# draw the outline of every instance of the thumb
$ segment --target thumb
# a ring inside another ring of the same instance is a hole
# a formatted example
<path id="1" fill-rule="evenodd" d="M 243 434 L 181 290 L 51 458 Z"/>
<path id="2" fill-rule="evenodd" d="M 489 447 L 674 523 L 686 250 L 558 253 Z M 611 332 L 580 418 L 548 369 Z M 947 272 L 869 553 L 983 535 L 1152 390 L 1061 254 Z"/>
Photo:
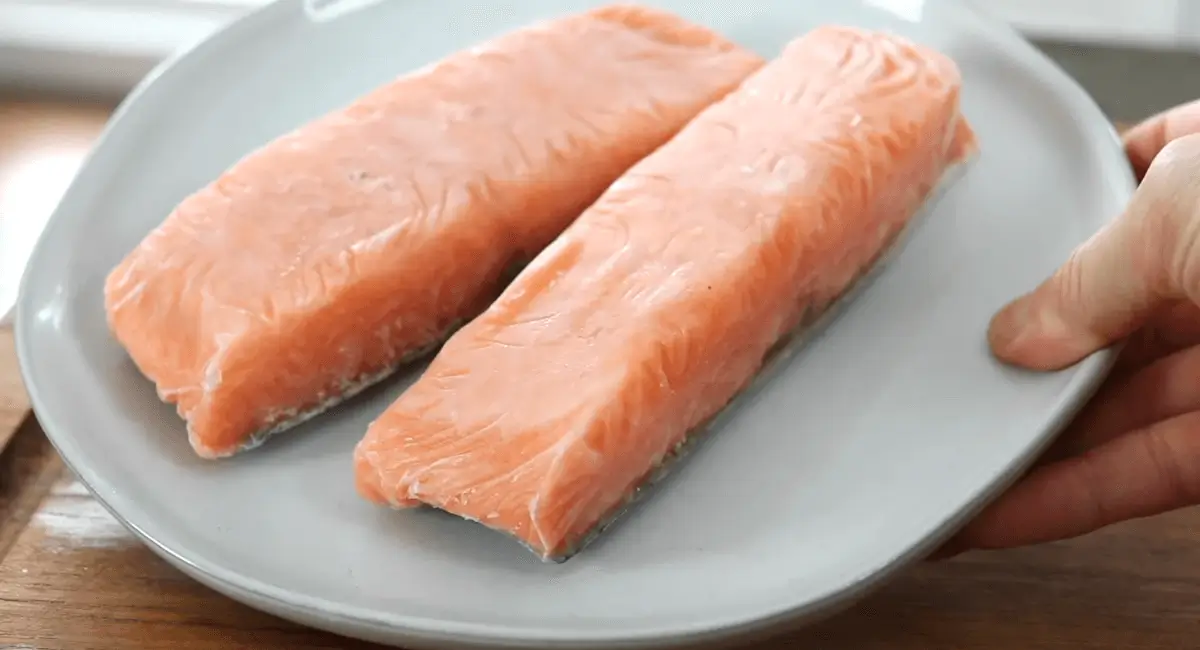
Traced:
<path id="1" fill-rule="evenodd" d="M 1187 296 L 1180 277 L 1199 265 L 1200 251 L 1197 229 L 1200 224 L 1190 209 L 1200 198 L 1195 179 L 1200 155 L 1200 140 L 1193 136 L 1171 142 L 1155 159 L 1125 212 L 1073 252 L 1068 261 L 1032 292 L 1007 305 L 994 317 L 988 332 L 989 343 L 996 356 L 1005 361 L 1037 370 L 1061 369 L 1127 336 L 1146 322 L 1153 312 L 1167 301 Z"/>
<path id="2" fill-rule="evenodd" d="M 1146 173 L 1153 160 L 1168 143 L 1188 135 L 1200 132 L 1200 100 L 1196 100 L 1150 117 L 1125 133 L 1123 139 L 1126 152 L 1137 177 L 1141 179 Z"/>

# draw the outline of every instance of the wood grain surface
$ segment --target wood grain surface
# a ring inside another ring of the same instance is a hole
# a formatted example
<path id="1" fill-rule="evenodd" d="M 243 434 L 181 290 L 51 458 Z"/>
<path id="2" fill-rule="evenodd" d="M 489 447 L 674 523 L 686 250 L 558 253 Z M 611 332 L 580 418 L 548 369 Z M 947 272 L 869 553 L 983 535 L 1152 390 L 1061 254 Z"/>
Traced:
<path id="1" fill-rule="evenodd" d="M 24 390 L 16 360 L 12 331 L 0 328 L 0 452 L 4 449 L 12 435 L 27 415 L 29 408 L 28 398 Z"/>
<path id="2" fill-rule="evenodd" d="M 111 106 L 75 105 L 27 100 L 10 99 L 0 102 L 0 220 L 6 225 L 40 223 L 47 218 L 112 110 Z M 18 371 L 11 330 L 0 330 L 0 451 L 28 413 L 29 405 Z"/>
<path id="3" fill-rule="evenodd" d="M 880 591 L 845 612 L 809 629 L 750 645 L 751 649 L 942 650 L 1200 650 L 1200 510 L 1193 509 L 1124 524 L 1073 541 L 1014 551 L 970 554 L 945 563 L 926 563 L 912 567 Z M 244 607 L 199 585 L 160 560 L 111 517 L 65 469 L 33 418 L 24 419 L 27 406 L 11 357 L 11 339 L 0 332 L 0 441 L 12 440 L 0 456 L 0 650 L 270 650 L 361 649 L 377 647 L 306 629 Z M 0 177 L 19 139 L 29 151 L 27 134 L 42 133 L 46 142 L 83 141 L 98 130 L 104 110 L 23 103 L 0 104 Z M 14 129 L 13 122 L 36 127 Z"/>
<path id="4" fill-rule="evenodd" d="M 918 565 L 851 610 L 807 630 L 752 644 L 751 650 L 813 649 L 882 650 L 1108 650 L 1200 648 L 1200 511 L 1193 510 L 1119 526 L 1070 542 L 1016 551 L 972 554 L 950 562 Z M 42 650 L 298 650 L 376 647 L 308 630 L 244 607 L 210 591 L 182 575 L 138 543 L 68 476 L 64 476 L 34 515 L 0 565 L 0 644 Z"/>

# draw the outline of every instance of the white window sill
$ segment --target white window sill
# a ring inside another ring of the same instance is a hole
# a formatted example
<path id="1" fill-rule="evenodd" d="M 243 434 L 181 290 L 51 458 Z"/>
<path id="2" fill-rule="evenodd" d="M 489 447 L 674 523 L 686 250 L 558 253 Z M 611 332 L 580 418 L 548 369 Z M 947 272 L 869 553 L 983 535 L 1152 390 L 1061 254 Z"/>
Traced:
<path id="1" fill-rule="evenodd" d="M 164 58 L 200 39 L 266 0 L 1 0 L 0 5 L 0 86 L 40 87 L 79 94 L 123 95 Z M 1162 48 L 1192 47 L 1200 41 L 1200 0 L 962 0 L 975 3 L 1033 37 L 1085 43 Z"/>

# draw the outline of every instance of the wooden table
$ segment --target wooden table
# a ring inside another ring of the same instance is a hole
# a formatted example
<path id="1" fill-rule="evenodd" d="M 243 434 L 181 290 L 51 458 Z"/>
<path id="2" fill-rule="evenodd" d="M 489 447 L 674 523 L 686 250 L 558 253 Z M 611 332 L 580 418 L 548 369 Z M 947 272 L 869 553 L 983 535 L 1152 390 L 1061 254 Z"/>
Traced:
<path id="1" fill-rule="evenodd" d="M 950 562 L 916 566 L 852 610 L 798 634 L 758 644 L 758 648 L 901 650 L 1200 649 L 1200 509 L 1121 525 L 1071 542 L 1015 551 L 968 555 Z M 295 626 L 227 600 L 183 576 L 145 549 L 98 505 L 64 468 L 33 419 L 25 419 L 27 404 L 16 376 L 9 335 L 0 332 L 0 445 L 9 441 L 0 458 L 0 647 L 45 650 L 192 650 L 356 648 L 372 647 Z M 99 129 L 107 110 L 0 102 L 0 173 L 45 147 L 75 150 Z M 4 213 L 0 219 L 28 218 L 20 213 Z"/>

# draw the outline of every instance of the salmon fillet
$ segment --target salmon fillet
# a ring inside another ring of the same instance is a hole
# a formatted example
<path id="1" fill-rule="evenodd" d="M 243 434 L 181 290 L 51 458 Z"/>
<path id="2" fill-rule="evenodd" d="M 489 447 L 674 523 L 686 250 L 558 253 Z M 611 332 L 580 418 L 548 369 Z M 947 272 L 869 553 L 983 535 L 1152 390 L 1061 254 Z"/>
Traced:
<path id="1" fill-rule="evenodd" d="M 192 448 L 202 457 L 217 458 L 243 451 L 356 393 L 441 343 L 455 327 L 479 313 L 523 264 L 547 245 L 630 166 L 665 142 L 701 110 L 729 92 L 766 61 L 713 32 L 671 14 L 635 6 L 613 5 L 513 31 L 398 79 L 342 109 L 287 134 L 245 157 L 211 184 L 187 198 L 110 273 L 104 289 L 109 327 L 139 368 L 185 419 Z"/>
<path id="2" fill-rule="evenodd" d="M 489 308 L 450 339 L 421 378 L 374 421 L 354 452 L 357 489 L 367 499 L 401 508 L 427 504 L 512 535 L 544 560 L 562 561 L 577 551 L 619 513 L 695 432 L 752 382 L 775 347 L 825 313 L 881 256 L 927 202 L 946 172 L 976 151 L 975 136 L 959 110 L 960 75 L 954 62 L 942 54 L 886 33 L 829 25 L 802 36 L 732 93 L 706 110 L 665 146 L 638 163 L 528 266 Z"/>

